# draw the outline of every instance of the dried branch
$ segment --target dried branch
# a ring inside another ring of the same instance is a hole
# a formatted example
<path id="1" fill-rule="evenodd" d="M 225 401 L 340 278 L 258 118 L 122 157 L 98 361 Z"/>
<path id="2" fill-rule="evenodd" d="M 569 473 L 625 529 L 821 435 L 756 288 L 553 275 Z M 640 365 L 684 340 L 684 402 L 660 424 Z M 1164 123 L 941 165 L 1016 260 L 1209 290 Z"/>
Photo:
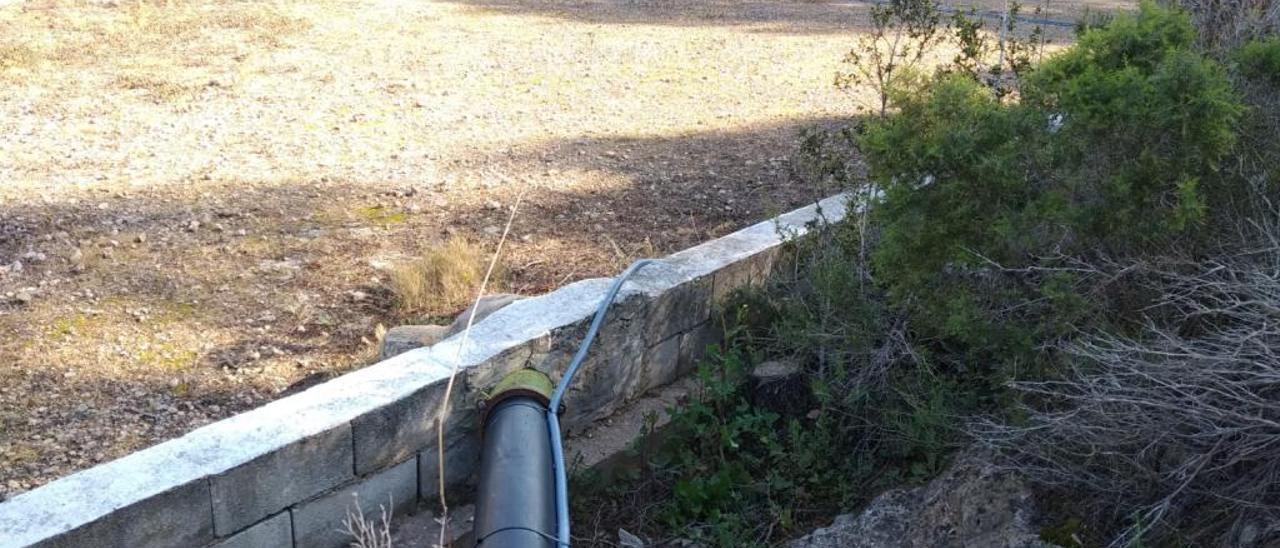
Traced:
<path id="1" fill-rule="evenodd" d="M 1276 227 L 1267 226 L 1260 249 L 1203 263 L 1193 271 L 1184 264 L 1146 270 L 1140 280 L 1157 292 L 1163 322 L 1149 321 L 1139 336 L 1100 332 L 1062 345 L 1071 366 L 1061 379 L 1013 384 L 1028 403 L 1026 424 L 1012 425 L 990 420 L 978 422 L 972 429 L 981 441 L 1002 451 L 1018 469 L 1044 484 L 1066 486 L 1095 496 L 1111 514 L 1099 519 L 1126 521 L 1133 524 L 1112 540 L 1112 546 L 1124 546 L 1145 535 L 1173 532 L 1207 545 L 1247 545 L 1280 536 L 1280 247 L 1275 245 Z"/>
<path id="2" fill-rule="evenodd" d="M 392 542 L 390 520 L 390 513 L 391 499 L 387 505 L 380 505 L 380 520 L 366 519 L 357 496 L 355 496 L 354 510 L 349 508 L 342 523 L 343 527 L 341 531 L 353 539 L 349 546 L 353 548 L 392 548 Z"/>

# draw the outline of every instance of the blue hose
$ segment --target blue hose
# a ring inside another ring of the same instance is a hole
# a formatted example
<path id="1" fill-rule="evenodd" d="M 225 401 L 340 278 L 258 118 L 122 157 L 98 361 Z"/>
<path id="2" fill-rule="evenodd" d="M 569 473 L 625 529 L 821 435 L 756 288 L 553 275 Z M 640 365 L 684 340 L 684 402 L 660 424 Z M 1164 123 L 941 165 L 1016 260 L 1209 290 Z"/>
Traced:
<path id="1" fill-rule="evenodd" d="M 616 278 L 599 305 L 582 343 L 552 395 L 547 412 L 548 430 L 551 439 L 552 461 L 554 472 L 556 518 L 557 522 L 557 545 L 570 546 L 570 529 L 567 475 L 564 459 L 562 437 L 557 412 L 561 405 L 562 399 L 574 376 L 584 360 L 608 310 L 624 282 L 638 270 L 655 261 L 648 259 L 642 259 L 633 263 Z"/>

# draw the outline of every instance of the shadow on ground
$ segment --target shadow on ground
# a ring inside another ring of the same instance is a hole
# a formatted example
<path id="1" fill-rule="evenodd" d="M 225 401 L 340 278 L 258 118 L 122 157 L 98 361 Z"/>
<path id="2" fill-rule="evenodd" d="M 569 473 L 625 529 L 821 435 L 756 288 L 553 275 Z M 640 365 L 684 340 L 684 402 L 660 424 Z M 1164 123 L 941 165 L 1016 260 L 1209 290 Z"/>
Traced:
<path id="1" fill-rule="evenodd" d="M 788 34 L 843 34 L 867 24 L 869 4 L 856 0 L 838 3 L 816 2 L 777 3 L 773 2 L 741 2 L 718 0 L 706 2 L 680 2 L 676 0 L 601 1 L 555 0 L 545 2 L 536 0 L 458 0 L 454 3 L 496 13 L 553 17 L 594 24 L 625 25 L 663 25 L 683 27 L 728 26 L 749 27 L 754 31 Z"/>
<path id="2" fill-rule="evenodd" d="M 493 250 L 512 203 L 524 196 L 503 261 L 509 267 L 508 291 L 541 294 L 574 279 L 612 275 L 636 257 L 665 255 L 832 193 L 804 182 L 795 171 L 796 135 L 804 128 L 840 123 L 834 118 L 804 118 L 780 124 L 661 137 L 604 137 L 533 143 L 509 160 L 513 169 L 538 173 L 535 177 L 489 188 L 451 188 L 434 180 L 412 185 L 356 181 L 190 181 L 201 193 L 158 188 L 104 192 L 89 190 L 34 203 L 0 203 L 0 264 L 24 263 L 0 279 L 0 414 L 6 432 L 0 448 L 0 485 L 18 491 L 180 434 L 205 421 L 221 418 L 367 363 L 376 347 L 376 327 L 406 320 L 392 309 L 387 289 L 388 269 L 457 234 Z M 602 183 L 564 192 L 564 180 L 585 173 Z M 65 452 L 66 447 L 95 447 L 94 451 Z"/>
<path id="3" fill-rule="evenodd" d="M 867 27 L 870 22 L 870 8 L 887 0 L 803 1 L 787 3 L 713 0 L 708 2 L 679 2 L 675 0 L 551 0 L 453 0 L 454 3 L 493 13 L 543 16 L 601 25 L 661 25 L 685 27 L 727 26 L 748 28 L 752 31 L 785 34 L 844 34 Z M 1133 9 L 1136 3 L 1130 0 L 1088 0 L 1041 2 L 1029 0 L 1022 3 L 1018 24 L 1024 30 L 1040 25 L 1049 36 L 1059 40 L 1069 39 L 1077 20 L 1089 12 L 1113 12 Z M 998 29 L 1006 3 L 1001 0 L 945 0 L 940 2 L 945 16 L 958 12 L 972 13 L 986 20 L 988 28 Z"/>

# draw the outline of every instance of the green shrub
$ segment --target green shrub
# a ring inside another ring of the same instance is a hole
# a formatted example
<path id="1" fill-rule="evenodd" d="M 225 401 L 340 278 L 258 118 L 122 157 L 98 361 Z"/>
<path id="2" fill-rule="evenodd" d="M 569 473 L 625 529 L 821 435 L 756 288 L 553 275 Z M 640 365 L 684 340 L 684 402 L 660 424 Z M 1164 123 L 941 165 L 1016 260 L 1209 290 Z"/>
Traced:
<path id="1" fill-rule="evenodd" d="M 1143 254 L 1203 238 L 1205 222 L 1212 205 L 1233 200 L 1240 182 L 1219 175 L 1219 163 L 1236 142 L 1236 123 L 1243 109 L 1221 65 L 1194 50 L 1195 33 L 1185 15 L 1144 4 L 1138 15 L 1117 17 L 1109 26 L 1087 31 L 1074 47 L 1036 67 L 1026 76 L 1021 102 L 1002 102 L 986 87 L 957 75 L 942 75 L 914 88 L 898 88 L 893 98 L 900 112 L 887 119 L 869 122 L 858 144 L 883 195 L 874 206 L 879 239 L 872 257 L 873 271 L 895 304 L 910 309 L 919 335 L 945 345 L 959 344 L 964 361 L 1023 368 L 1045 342 L 1117 312 L 1087 275 L 1072 266 L 1080 257 Z M 997 387 L 1008 372 L 997 372 L 989 381 Z"/>
<path id="2" fill-rule="evenodd" d="M 1216 183 L 1218 163 L 1236 141 L 1236 126 L 1244 107 L 1221 66 L 1195 49 L 1195 34 L 1187 15 L 1144 4 L 1138 15 L 1117 17 L 1111 25 L 1085 33 L 1076 46 L 1044 63 L 1028 77 L 1025 104 L 1044 113 L 1063 116 L 1062 130 L 1049 142 L 1054 167 L 1051 177 L 1063 179 L 1049 191 L 1066 199 L 1074 227 L 1089 243 L 1102 242 L 1111 250 L 1126 250 L 1150 245 L 1191 228 L 1204 217 L 1206 200 L 1229 200 L 1234 188 L 1199 188 Z"/>
<path id="3" fill-rule="evenodd" d="M 1115 422 L 1108 434 L 1116 445 L 1099 450 L 1101 430 L 1072 405 L 1080 399 L 1044 387 L 1108 387 L 1120 393 L 1150 382 L 1178 393 L 1212 386 L 1204 381 L 1169 384 L 1157 372 L 1119 382 L 1089 382 L 1090 375 L 1114 365 L 1112 359 L 1082 365 L 1062 353 L 1084 333 L 1127 338 L 1160 325 L 1166 341 L 1214 329 L 1202 310 L 1180 315 L 1170 300 L 1197 290 L 1183 287 L 1172 297 L 1151 279 L 1195 269 L 1199 258 L 1230 243 L 1253 254 L 1269 245 L 1238 241 L 1242 220 L 1275 193 L 1277 106 L 1274 84 L 1259 84 L 1275 75 L 1276 41 L 1250 43 L 1234 55 L 1241 78 L 1202 49 L 1187 14 L 1144 3 L 1139 12 L 1083 31 L 1077 44 L 1023 74 L 1019 96 L 1006 101 L 971 77 L 946 73 L 895 89 L 896 115 L 866 123 L 858 144 L 881 195 L 870 201 L 871 275 L 887 293 L 886 316 L 906 315 L 912 342 L 927 358 L 928 380 L 904 390 L 887 407 L 909 415 L 872 415 L 901 433 L 912 429 L 894 421 L 909 416 L 924 433 L 947 435 L 936 410 L 989 412 L 1013 423 L 1066 407 L 1052 427 L 1072 431 L 1039 446 L 1047 451 L 1062 450 L 1059 469 L 1076 459 L 1103 471 L 1107 487 L 1072 478 L 1078 493 L 1119 516 L 1141 512 L 1141 530 L 1178 530 L 1200 504 L 1228 513 L 1240 513 L 1227 502 L 1201 498 L 1165 515 L 1160 505 L 1191 483 L 1183 473 L 1164 484 L 1161 468 L 1177 455 L 1207 455 L 1210 451 L 1156 451 L 1171 429 L 1140 431 L 1123 411 L 1135 398 L 1099 398 L 1119 408 L 1088 407 Z M 1221 483 L 1237 489 L 1248 468 L 1233 464 Z M 1009 380 L 1023 381 L 1038 389 L 1007 393 Z M 915 446 L 935 455 L 929 435 L 916 435 Z M 1122 455 L 1116 461 L 1139 463 L 1128 470 L 1108 462 L 1106 455 Z M 1203 365 L 1189 358 L 1172 360 L 1195 372 Z M 1028 470 L 1051 469 L 1044 459 L 1034 460 Z M 1163 417 L 1174 413 L 1151 405 L 1152 416 Z M 1126 526 L 1101 522 L 1105 534 Z M 1254 220 L 1267 225 L 1273 209 Z M 1185 371 L 1167 377 L 1191 380 Z M 1044 420 L 1027 431 L 1042 431 Z"/>
<path id="4" fill-rule="evenodd" d="M 857 508 L 886 488 L 927 480 L 944 467 L 961 431 L 956 420 L 971 408 L 957 382 L 941 378 L 914 349 L 901 347 L 906 327 L 890 315 L 857 261 L 859 238 L 853 224 L 839 224 L 815 238 L 794 242 L 785 267 L 771 281 L 767 290 L 735 291 L 725 304 L 726 348 L 713 350 L 697 371 L 699 387 L 688 401 L 671 410 L 671 423 L 646 443 L 645 466 L 620 485 L 602 486 L 595 481 L 574 500 L 585 513 L 604 505 L 629 530 L 653 538 L 676 536 L 705 545 L 730 547 L 775 545 L 825 523 L 831 516 Z M 812 392 L 813 405 L 792 416 L 755 405 L 747 372 L 765 358 L 792 360 L 805 365 L 802 375 Z M 623 515 L 614 499 L 638 496 L 630 505 L 653 509 L 645 516 Z"/>
<path id="5" fill-rule="evenodd" d="M 835 445 L 823 435 L 827 430 L 807 420 L 807 424 L 752 405 L 745 394 L 745 372 L 750 363 L 742 346 L 722 352 L 716 351 L 698 369 L 701 391 L 687 405 L 674 409 L 663 446 L 650 463 L 671 487 L 670 496 L 660 507 L 657 519 L 665 529 L 695 540 L 721 546 L 765 545 L 799 531 L 815 508 L 834 509 L 838 503 L 842 481 Z"/>
<path id="6" fill-rule="evenodd" d="M 1196 32 L 1189 17 L 1184 13 L 1175 10 L 1160 8 L 1149 2 L 1142 2 L 1138 14 L 1124 14 L 1109 18 L 1105 25 L 1090 27 L 1082 31 L 1076 44 L 1061 55 L 1050 60 L 1058 64 L 1082 68 L 1093 66 L 1105 70 L 1113 70 L 1128 67 L 1154 67 L 1169 50 L 1180 50 L 1193 47 L 1196 39 Z"/>
<path id="7" fill-rule="evenodd" d="M 775 280 L 772 292 L 740 292 L 732 298 L 731 312 L 762 305 L 775 313 L 771 339 L 741 339 L 743 332 L 731 328 L 727 350 L 714 352 L 698 369 L 701 390 L 687 404 L 674 409 L 661 446 L 649 463 L 653 471 L 670 490 L 656 517 L 663 531 L 715 546 L 770 545 L 808 530 L 836 513 L 858 507 L 885 488 L 929 479 L 944 467 L 958 437 L 957 410 L 964 391 L 931 375 L 926 368 L 880 366 L 881 375 L 868 375 L 878 355 L 893 354 L 892 341 L 870 321 L 880 312 L 878 303 L 857 303 L 868 295 L 844 284 L 858 273 L 840 272 L 852 263 L 827 261 L 819 254 L 799 256 L 798 275 Z M 752 404 L 746 371 L 766 354 L 789 355 L 807 364 L 803 374 L 816 397 L 816 407 L 802 416 L 785 416 Z M 890 356 L 889 361 L 904 361 L 901 356 Z M 808 333 L 793 340 L 787 336 Z"/>
<path id="8" fill-rule="evenodd" d="M 945 76 L 918 92 L 903 92 L 896 98 L 900 114 L 872 124 L 859 143 L 870 165 L 872 178 L 883 185 L 884 198 L 875 208 L 881 234 L 873 256 L 874 271 L 898 301 L 905 301 L 935 280 L 946 268 L 962 265 L 976 265 L 983 260 L 976 252 L 1021 233 L 1019 214 L 1030 203 L 1032 188 L 1026 184 L 1022 167 L 1026 165 L 1027 137 L 1036 137 L 1033 125 L 1041 122 L 1027 116 L 1027 109 L 1003 106 L 986 87 L 962 76 Z M 1012 258 L 1003 254 L 989 259 L 1003 261 Z M 941 307 L 941 301 L 929 305 Z"/>
<path id="9" fill-rule="evenodd" d="M 1236 54 L 1236 58 L 1240 65 L 1242 71 L 1247 77 L 1269 80 L 1274 83 L 1280 84 L 1280 37 L 1270 37 L 1270 38 L 1251 41 L 1243 45 Z"/>

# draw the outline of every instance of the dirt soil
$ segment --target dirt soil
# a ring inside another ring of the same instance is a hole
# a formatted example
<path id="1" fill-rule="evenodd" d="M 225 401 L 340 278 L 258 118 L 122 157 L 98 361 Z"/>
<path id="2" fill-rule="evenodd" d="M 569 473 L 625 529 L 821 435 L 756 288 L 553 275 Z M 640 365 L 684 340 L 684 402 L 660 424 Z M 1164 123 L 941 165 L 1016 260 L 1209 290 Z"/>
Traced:
<path id="1" fill-rule="evenodd" d="M 388 271 L 451 236 L 467 237 L 492 250 L 511 203 L 525 196 L 504 261 L 511 291 L 535 295 L 576 279 L 613 274 L 635 257 L 667 254 L 833 192 L 801 181 L 793 162 L 798 131 L 848 118 L 855 102 L 831 86 L 834 70 L 866 18 L 866 4 L 809 2 L 550 2 L 538 1 L 414 2 L 393 0 L 139 1 L 34 0 L 0 5 L 0 500 L 80 469 L 126 454 L 369 363 L 376 349 L 378 326 L 414 321 L 395 312 L 387 289 Z"/>

